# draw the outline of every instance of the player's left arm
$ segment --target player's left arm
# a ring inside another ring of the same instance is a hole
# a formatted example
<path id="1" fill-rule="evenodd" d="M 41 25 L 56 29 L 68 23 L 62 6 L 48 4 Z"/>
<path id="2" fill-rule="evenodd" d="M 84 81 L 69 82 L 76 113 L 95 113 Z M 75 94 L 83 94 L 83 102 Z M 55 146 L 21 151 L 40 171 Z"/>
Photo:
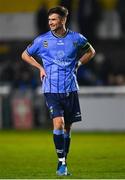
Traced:
<path id="1" fill-rule="evenodd" d="M 86 52 L 83 54 L 79 60 L 78 66 L 83 65 L 81 64 L 86 64 L 88 62 L 94 57 L 96 53 L 94 48 L 93 48 L 91 44 L 89 44 L 89 46 Z"/>

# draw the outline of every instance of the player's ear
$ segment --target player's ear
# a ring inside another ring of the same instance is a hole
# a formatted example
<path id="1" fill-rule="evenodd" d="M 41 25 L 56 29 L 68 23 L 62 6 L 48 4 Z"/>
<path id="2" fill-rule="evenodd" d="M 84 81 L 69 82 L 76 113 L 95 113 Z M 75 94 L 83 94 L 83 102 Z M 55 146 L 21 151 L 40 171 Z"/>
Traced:
<path id="1" fill-rule="evenodd" d="M 66 22 L 67 18 L 65 17 L 63 17 L 62 20 L 62 24 L 66 24 Z"/>

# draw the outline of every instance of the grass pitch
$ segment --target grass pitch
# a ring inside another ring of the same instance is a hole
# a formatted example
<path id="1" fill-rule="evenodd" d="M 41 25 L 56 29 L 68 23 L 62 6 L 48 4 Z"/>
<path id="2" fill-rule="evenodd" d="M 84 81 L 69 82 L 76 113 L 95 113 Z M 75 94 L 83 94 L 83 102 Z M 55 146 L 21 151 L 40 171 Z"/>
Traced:
<path id="1" fill-rule="evenodd" d="M 52 137 L 52 132 L 50 131 L 34 130 L 36 131 L 5 131 L 1 130 L 0 133 L 0 179 L 54 179 L 90 179 L 125 179 L 125 133 L 79 133 L 73 132 L 72 137 L 71 150 L 68 159 L 68 167 L 72 174 L 72 176 L 68 177 L 59 177 L 55 175 L 57 160 L 56 154 L 55 152 Z"/>

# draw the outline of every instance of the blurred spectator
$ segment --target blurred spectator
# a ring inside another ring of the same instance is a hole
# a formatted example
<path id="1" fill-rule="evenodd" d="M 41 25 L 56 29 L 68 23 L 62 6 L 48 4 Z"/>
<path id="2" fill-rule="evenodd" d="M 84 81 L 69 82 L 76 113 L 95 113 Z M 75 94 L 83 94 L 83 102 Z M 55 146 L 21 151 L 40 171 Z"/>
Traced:
<path id="1" fill-rule="evenodd" d="M 13 84 L 14 77 L 15 75 L 13 69 L 13 65 L 11 64 L 11 60 L 9 59 L 7 59 L 3 62 L 1 62 L 1 66 L 0 77 L 0 82 L 3 83 Z"/>
<path id="2" fill-rule="evenodd" d="M 101 12 L 99 8 L 98 4 L 96 0 L 79 0 L 78 9 L 78 23 L 80 30 L 81 33 L 86 36 L 89 40 L 89 41 L 93 41 L 95 37 L 95 33 L 97 24 L 100 18 L 100 14 Z"/>
<path id="3" fill-rule="evenodd" d="M 123 35 L 125 38 L 125 0 L 119 0 L 118 2 L 117 9 L 120 16 L 121 24 Z"/>
<path id="4" fill-rule="evenodd" d="M 41 4 L 41 5 L 36 14 L 36 24 L 38 32 L 38 34 L 42 34 L 48 31 L 49 30 L 48 25 L 48 14 L 47 16 L 48 12 L 47 7 L 45 3 Z"/>
<path id="5" fill-rule="evenodd" d="M 122 59 L 119 59 L 117 55 L 118 54 L 115 54 L 116 58 L 117 59 L 113 58 L 108 57 L 110 56 L 105 57 L 105 58 L 102 64 L 102 68 L 100 69 L 101 71 L 100 76 L 103 81 L 103 85 L 113 86 L 114 85 L 125 85 L 125 70 L 124 72 L 125 67 L 125 63 L 122 63 Z"/>
<path id="6" fill-rule="evenodd" d="M 112 74 L 109 74 L 108 79 L 108 85 L 111 86 L 124 86 L 125 84 L 125 75 L 121 74 L 116 75 Z"/>
<path id="7" fill-rule="evenodd" d="M 25 67 L 23 62 L 19 63 L 18 60 L 16 63 L 15 61 L 14 72 L 14 82 L 13 86 L 14 88 L 18 88 L 22 90 L 24 90 L 30 88 L 35 89 L 38 85 L 36 80 L 35 79 L 35 75 L 32 69 L 33 68 L 27 68 Z"/>
<path id="8" fill-rule="evenodd" d="M 98 3 L 102 12 L 101 18 L 99 23 L 97 27 L 97 37 L 100 39 L 119 39 L 121 36 L 121 23 L 119 14 L 117 10 L 118 0 L 98 0 Z"/>
<path id="9" fill-rule="evenodd" d="M 96 77 L 96 81 L 95 85 L 104 85 L 105 81 L 104 83 L 105 79 L 106 72 L 103 77 L 104 67 L 104 63 L 106 59 L 105 60 L 105 55 L 103 53 L 99 52 L 98 51 L 94 59 L 93 66 L 93 70 Z"/>

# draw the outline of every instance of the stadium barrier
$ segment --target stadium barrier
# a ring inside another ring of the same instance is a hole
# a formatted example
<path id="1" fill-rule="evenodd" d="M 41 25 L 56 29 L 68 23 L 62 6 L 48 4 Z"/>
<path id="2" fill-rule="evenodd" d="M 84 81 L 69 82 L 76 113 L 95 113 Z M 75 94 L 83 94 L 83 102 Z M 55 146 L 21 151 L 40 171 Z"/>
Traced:
<path id="1" fill-rule="evenodd" d="M 80 87 L 79 95 L 80 99 L 81 108 L 82 116 L 82 121 L 73 125 L 73 130 L 96 131 L 94 130 L 105 131 L 124 131 L 125 129 L 125 85 L 120 87 Z M 41 92 L 41 87 L 39 87 L 34 91 L 29 89 L 28 91 L 13 90 L 8 86 L 0 86 L 0 128 L 10 128 L 23 129 L 42 128 L 46 128 L 50 127 L 51 121 L 50 121 L 43 94 Z"/>
<path id="2" fill-rule="evenodd" d="M 24 92 L 26 93 L 22 93 L 19 91 L 15 91 L 17 92 L 13 94 L 13 97 L 11 101 L 12 113 L 13 125 L 15 129 L 32 129 L 33 127 L 33 110 L 32 99 L 32 95 L 30 91 Z"/>
<path id="3" fill-rule="evenodd" d="M 80 88 L 79 97 L 80 95 L 80 100 L 82 115 L 82 122 L 74 124 L 73 129 L 74 127 L 74 130 L 101 131 L 125 131 L 125 86 L 120 86 L 116 87 L 112 86 L 114 87 L 84 87 Z"/>
<path id="4" fill-rule="evenodd" d="M 11 87 L 8 85 L 4 85 L 0 86 L 0 128 L 6 127 L 4 128 L 10 128 L 11 126 L 11 117 L 10 112 L 11 114 L 10 101 L 10 97 Z"/>
<path id="5" fill-rule="evenodd" d="M 16 90 L 12 89 L 8 86 L 1 86 L 0 89 L 0 109 L 1 113 L 0 118 L 0 128 L 6 128 L 23 129 L 44 128 L 49 126 L 49 122 L 48 113 L 46 108 L 44 99 L 42 95 L 36 94 L 38 93 L 30 89 L 28 89 L 24 91 L 17 89 Z"/>

